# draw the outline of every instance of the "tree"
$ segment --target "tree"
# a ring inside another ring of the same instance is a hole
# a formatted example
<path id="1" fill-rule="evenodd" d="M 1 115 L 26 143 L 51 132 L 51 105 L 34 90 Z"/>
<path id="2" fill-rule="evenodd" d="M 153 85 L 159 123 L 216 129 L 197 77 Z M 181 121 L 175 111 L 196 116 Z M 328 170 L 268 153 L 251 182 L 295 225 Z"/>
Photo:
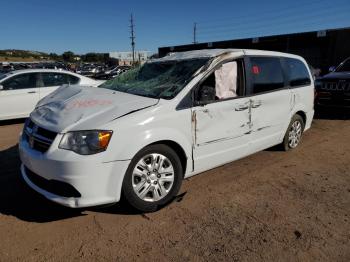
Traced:
<path id="1" fill-rule="evenodd" d="M 67 51 L 63 53 L 62 56 L 62 57 L 65 62 L 73 62 L 74 60 L 75 55 L 74 53 L 70 51 Z"/>
<path id="2" fill-rule="evenodd" d="M 104 63 L 108 62 L 109 56 L 108 54 L 100 53 L 87 53 L 84 55 L 82 55 L 82 60 L 85 62 L 95 62 Z"/>
<path id="3" fill-rule="evenodd" d="M 51 59 L 56 60 L 60 57 L 55 53 L 50 53 L 49 56 Z"/>

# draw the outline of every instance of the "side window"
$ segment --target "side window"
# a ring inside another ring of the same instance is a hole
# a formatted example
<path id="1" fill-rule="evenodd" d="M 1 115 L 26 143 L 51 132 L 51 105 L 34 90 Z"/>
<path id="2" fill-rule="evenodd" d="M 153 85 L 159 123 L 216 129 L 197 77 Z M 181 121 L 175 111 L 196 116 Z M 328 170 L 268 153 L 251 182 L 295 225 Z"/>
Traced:
<path id="1" fill-rule="evenodd" d="M 286 72 L 290 87 L 296 87 L 300 86 L 309 85 L 311 84 L 310 76 L 308 71 L 304 63 L 301 61 L 297 59 L 290 58 L 286 58 L 284 59 L 286 66 L 287 72 Z"/>
<path id="2" fill-rule="evenodd" d="M 72 75 L 67 75 L 68 79 L 68 83 L 71 85 L 78 84 L 80 81 L 81 80 L 77 77 Z"/>
<path id="3" fill-rule="evenodd" d="M 58 73 L 42 73 L 42 77 L 43 83 L 45 87 L 58 86 L 65 84 L 69 84 L 68 78 L 66 74 Z"/>
<path id="4" fill-rule="evenodd" d="M 26 73 L 28 74 L 24 74 L 16 75 L 7 80 L 2 84 L 4 90 L 14 90 L 30 88 L 35 88 L 36 86 L 36 74 L 32 73 Z"/>
<path id="5" fill-rule="evenodd" d="M 238 60 L 225 63 L 221 65 L 204 80 L 201 84 L 196 90 L 195 95 L 197 101 L 204 103 L 209 103 L 228 99 L 241 96 L 244 94 L 244 78 L 243 61 Z"/>
<path id="6" fill-rule="evenodd" d="M 250 71 L 252 82 L 252 90 L 253 94 L 255 94 L 272 91 L 277 89 L 284 88 L 284 81 L 283 72 L 280 60 L 280 58 L 274 57 L 250 57 L 251 65 Z"/>

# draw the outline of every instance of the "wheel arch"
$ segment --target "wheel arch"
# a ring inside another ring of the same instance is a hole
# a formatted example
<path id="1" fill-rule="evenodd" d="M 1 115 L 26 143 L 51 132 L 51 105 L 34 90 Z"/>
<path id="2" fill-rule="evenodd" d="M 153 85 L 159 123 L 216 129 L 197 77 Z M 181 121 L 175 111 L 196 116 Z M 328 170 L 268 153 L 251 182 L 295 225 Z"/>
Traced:
<path id="1" fill-rule="evenodd" d="M 187 166 L 188 156 L 187 156 L 185 151 L 180 144 L 172 140 L 161 140 L 152 143 L 144 147 L 144 148 L 151 145 L 161 144 L 166 145 L 172 149 L 173 149 L 180 159 L 181 164 L 183 171 L 183 175 L 185 175 L 187 170 Z"/>
<path id="2" fill-rule="evenodd" d="M 297 111 L 295 114 L 295 115 L 299 115 L 303 120 L 305 126 L 306 125 L 307 117 L 305 112 L 301 110 Z"/>

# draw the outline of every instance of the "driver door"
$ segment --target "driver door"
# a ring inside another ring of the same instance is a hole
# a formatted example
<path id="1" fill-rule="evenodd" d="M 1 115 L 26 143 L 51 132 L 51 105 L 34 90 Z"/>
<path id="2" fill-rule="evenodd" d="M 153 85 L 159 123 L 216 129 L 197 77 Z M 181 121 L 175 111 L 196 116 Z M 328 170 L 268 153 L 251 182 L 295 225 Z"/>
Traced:
<path id="1" fill-rule="evenodd" d="M 228 98 L 223 98 L 219 99 L 216 95 L 215 86 L 215 74 L 213 73 L 198 87 L 195 93 L 195 105 L 192 109 L 192 129 L 194 144 L 193 150 L 194 166 L 195 171 L 204 171 L 240 158 L 246 156 L 249 151 L 250 127 L 250 100 L 244 96 L 245 83 L 243 73 L 243 61 L 238 63 L 237 92 L 237 96 Z"/>

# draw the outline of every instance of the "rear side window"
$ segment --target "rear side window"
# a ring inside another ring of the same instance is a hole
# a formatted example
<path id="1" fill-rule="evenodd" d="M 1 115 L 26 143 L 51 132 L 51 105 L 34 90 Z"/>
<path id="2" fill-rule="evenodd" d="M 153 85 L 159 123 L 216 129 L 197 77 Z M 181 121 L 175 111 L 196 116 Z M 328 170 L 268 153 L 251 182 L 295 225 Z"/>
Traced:
<path id="1" fill-rule="evenodd" d="M 45 87 L 58 86 L 66 84 L 70 84 L 69 83 L 68 75 L 60 73 L 42 73 L 42 78 L 44 86 Z"/>
<path id="2" fill-rule="evenodd" d="M 253 94 L 255 94 L 267 92 L 282 88 L 284 87 L 284 81 L 283 72 L 280 60 L 280 58 L 276 57 L 251 57 L 250 59 L 251 65 L 252 87 Z"/>
<path id="3" fill-rule="evenodd" d="M 80 80 L 78 77 L 69 74 L 57 73 L 42 73 L 42 79 L 44 88 L 45 87 L 58 86 L 66 84 L 72 85 L 74 84 L 78 84 Z"/>
<path id="4" fill-rule="evenodd" d="M 301 61 L 297 59 L 289 58 L 285 58 L 284 60 L 287 68 L 287 72 L 286 72 L 290 87 L 296 87 L 300 86 L 309 85 L 311 84 L 309 73 L 304 63 Z"/>
<path id="5" fill-rule="evenodd" d="M 78 84 L 80 80 L 78 77 L 71 75 L 67 75 L 68 79 L 68 83 L 71 85 Z"/>

